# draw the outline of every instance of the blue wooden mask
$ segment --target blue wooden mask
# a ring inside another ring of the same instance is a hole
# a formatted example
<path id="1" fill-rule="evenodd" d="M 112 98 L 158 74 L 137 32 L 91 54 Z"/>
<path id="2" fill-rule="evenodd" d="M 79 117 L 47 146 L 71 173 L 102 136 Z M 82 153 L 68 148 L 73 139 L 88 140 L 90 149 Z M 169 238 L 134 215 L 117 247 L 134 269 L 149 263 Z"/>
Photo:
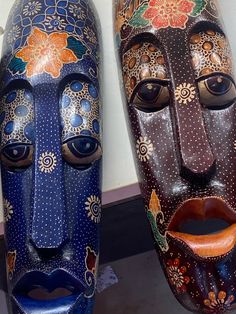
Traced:
<path id="1" fill-rule="evenodd" d="M 1 67 L 0 130 L 1 158 L 5 221 L 5 231 L 9 292 L 14 314 L 23 313 L 37 314 L 42 313 L 92 313 L 99 252 L 99 236 L 98 232 L 101 210 L 100 168 L 101 164 L 101 141 L 99 91 L 99 45 L 97 23 L 92 4 L 87 0 L 17 0 L 9 16 L 4 39 Z"/>

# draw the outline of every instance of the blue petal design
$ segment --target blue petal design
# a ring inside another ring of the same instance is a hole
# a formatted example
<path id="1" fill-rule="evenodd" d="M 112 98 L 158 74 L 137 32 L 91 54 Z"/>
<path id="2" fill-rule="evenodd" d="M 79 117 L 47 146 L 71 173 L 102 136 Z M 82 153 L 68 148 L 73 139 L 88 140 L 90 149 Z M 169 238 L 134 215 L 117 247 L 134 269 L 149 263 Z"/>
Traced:
<path id="1" fill-rule="evenodd" d="M 34 23 L 32 24 L 35 24 L 43 22 L 45 18 L 45 15 L 39 15 L 35 17 L 32 22 Z"/>
<path id="2" fill-rule="evenodd" d="M 55 0 L 45 0 L 46 5 L 51 6 L 55 6 Z"/>
<path id="3" fill-rule="evenodd" d="M 59 14 L 63 15 L 61 16 L 66 16 L 67 15 L 67 11 L 65 9 L 61 8 L 57 8 L 58 15 Z"/>
<path id="4" fill-rule="evenodd" d="M 53 14 L 51 15 L 55 14 L 55 7 L 51 7 L 46 10 L 46 15 L 50 15 Z"/>
<path id="5" fill-rule="evenodd" d="M 66 32 L 71 33 L 74 31 L 74 27 L 71 25 L 67 25 L 65 29 Z"/>
<path id="6" fill-rule="evenodd" d="M 25 36 L 29 35 L 32 29 L 32 28 L 33 27 L 29 26 L 25 28 L 24 28 L 23 32 L 23 36 Z"/>
<path id="7" fill-rule="evenodd" d="M 31 25 L 31 19 L 27 17 L 28 18 L 24 18 L 22 22 L 23 26 L 26 26 Z"/>
<path id="8" fill-rule="evenodd" d="M 17 39 L 14 45 L 14 47 L 15 51 L 19 46 L 20 48 L 21 42 L 21 38 L 20 38 L 18 39 Z"/>
<path id="9" fill-rule="evenodd" d="M 58 3 L 58 7 L 67 7 L 67 1 L 59 1 Z"/>

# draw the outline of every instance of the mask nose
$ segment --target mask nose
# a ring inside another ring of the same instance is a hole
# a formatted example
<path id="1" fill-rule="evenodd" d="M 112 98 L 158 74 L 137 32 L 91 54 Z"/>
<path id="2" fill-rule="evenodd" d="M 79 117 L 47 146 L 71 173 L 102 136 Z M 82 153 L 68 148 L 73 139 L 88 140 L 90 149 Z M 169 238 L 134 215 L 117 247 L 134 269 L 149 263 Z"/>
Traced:
<path id="1" fill-rule="evenodd" d="M 180 175 L 185 179 L 194 184 L 207 181 L 214 175 L 216 168 L 216 160 L 209 142 L 208 135 L 205 127 L 205 123 L 203 115 L 203 108 L 200 102 L 195 75 L 191 62 L 192 58 L 190 54 L 189 43 L 186 39 L 186 33 L 182 31 L 177 31 L 176 36 L 177 40 L 173 38 L 175 49 L 173 49 L 173 42 L 171 39 L 167 44 L 167 49 L 169 53 L 169 60 L 170 66 L 173 70 L 173 86 L 174 90 L 173 101 L 173 113 L 174 127 L 179 150 L 180 170 Z"/>
<path id="2" fill-rule="evenodd" d="M 67 239 L 67 229 L 65 201 L 64 172 L 61 154 L 61 142 L 60 117 L 57 93 L 55 90 L 55 86 L 51 87 L 49 86 L 41 85 L 34 89 L 35 95 L 35 159 L 33 185 L 34 185 L 32 211 L 31 240 L 36 248 L 42 250 L 58 249 Z"/>
<path id="3" fill-rule="evenodd" d="M 216 166 L 216 160 L 212 151 L 208 138 L 204 123 L 202 108 L 196 92 L 192 86 L 192 93 L 195 97 L 185 104 L 179 103 L 176 104 L 176 113 L 178 129 L 177 129 L 179 142 L 181 165 L 181 176 L 194 183 L 200 180 L 209 180 L 215 172 Z"/>

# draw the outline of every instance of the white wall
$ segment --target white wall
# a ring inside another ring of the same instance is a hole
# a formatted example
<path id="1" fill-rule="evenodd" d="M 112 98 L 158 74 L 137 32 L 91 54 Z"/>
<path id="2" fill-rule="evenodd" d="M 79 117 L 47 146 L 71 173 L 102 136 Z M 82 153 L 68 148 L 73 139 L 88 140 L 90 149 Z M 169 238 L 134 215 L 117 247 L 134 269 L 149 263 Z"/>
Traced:
<path id="1" fill-rule="evenodd" d="M 94 0 L 94 2 L 99 14 L 102 26 L 104 57 L 104 83 L 103 106 L 104 152 L 103 191 L 108 191 L 129 185 L 137 182 L 137 179 L 130 147 L 124 115 L 117 72 L 113 39 L 112 4 L 112 0 Z M 236 38 L 235 34 L 236 24 L 236 5 L 235 0 L 219 0 L 220 5 L 228 34 L 234 53 L 234 60 L 236 65 Z M 14 2 L 14 0 L 0 0 L 0 25 L 4 28 L 9 10 Z M 2 42 L 2 36 L 0 36 L 0 50 Z"/>

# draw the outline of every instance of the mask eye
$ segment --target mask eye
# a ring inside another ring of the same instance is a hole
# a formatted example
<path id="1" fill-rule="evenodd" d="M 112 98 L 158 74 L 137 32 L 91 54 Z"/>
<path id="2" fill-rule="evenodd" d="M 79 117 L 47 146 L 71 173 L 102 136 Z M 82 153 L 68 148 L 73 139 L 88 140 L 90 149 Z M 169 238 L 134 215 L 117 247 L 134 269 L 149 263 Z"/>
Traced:
<path id="1" fill-rule="evenodd" d="M 70 164 L 81 170 L 83 170 L 89 168 L 92 164 L 92 163 L 100 158 L 102 153 L 100 144 L 97 140 L 91 137 L 84 136 L 80 136 L 76 138 L 74 138 L 63 144 L 62 149 L 62 153 L 65 160 Z"/>
<path id="2" fill-rule="evenodd" d="M 169 104 L 170 99 L 170 95 L 169 91 L 168 86 L 163 85 L 163 83 L 155 81 L 145 81 L 138 85 L 134 92 L 132 99 L 131 97 L 131 102 L 139 109 L 144 111 L 149 112 L 157 111 L 162 109 Z"/>
<path id="3" fill-rule="evenodd" d="M 236 89 L 234 84 L 230 78 L 220 75 L 216 75 L 207 78 L 198 82 L 199 91 L 200 95 L 200 100 L 202 104 L 206 107 L 210 109 L 223 109 L 228 106 L 232 104 L 232 103 L 236 98 Z"/>
<path id="4" fill-rule="evenodd" d="M 1 153 L 1 158 L 2 164 L 10 170 L 15 171 L 23 170 L 27 167 L 28 167 L 32 164 L 33 156 L 33 147 L 32 145 L 18 144 L 12 144 L 2 148 Z"/>

